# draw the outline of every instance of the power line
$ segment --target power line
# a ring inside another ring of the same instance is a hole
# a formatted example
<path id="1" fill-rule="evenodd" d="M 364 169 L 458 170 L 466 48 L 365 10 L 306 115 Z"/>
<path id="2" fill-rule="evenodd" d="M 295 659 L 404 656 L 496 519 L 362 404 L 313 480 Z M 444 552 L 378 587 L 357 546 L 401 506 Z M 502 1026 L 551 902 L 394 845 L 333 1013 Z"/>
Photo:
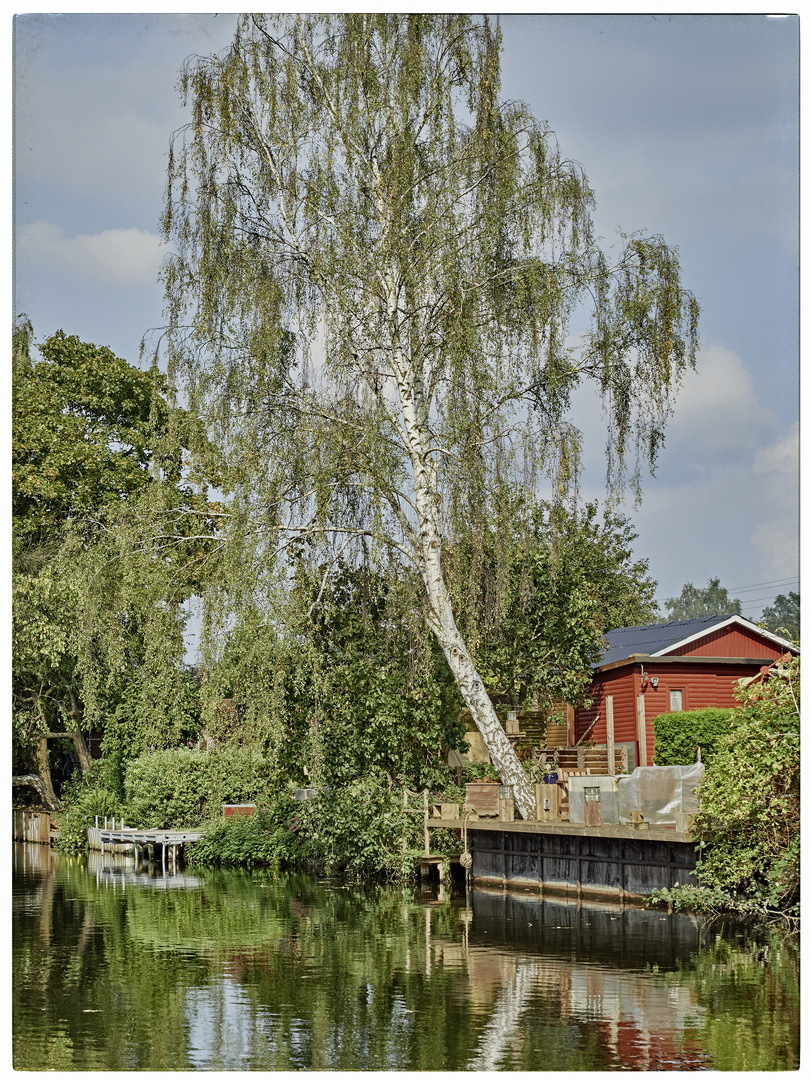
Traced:
<path id="1" fill-rule="evenodd" d="M 727 592 L 741 592 L 769 585 L 780 585 L 784 587 L 791 584 L 799 584 L 799 578 L 795 574 L 793 577 L 782 579 L 776 579 L 769 581 L 738 587 L 729 588 Z"/>

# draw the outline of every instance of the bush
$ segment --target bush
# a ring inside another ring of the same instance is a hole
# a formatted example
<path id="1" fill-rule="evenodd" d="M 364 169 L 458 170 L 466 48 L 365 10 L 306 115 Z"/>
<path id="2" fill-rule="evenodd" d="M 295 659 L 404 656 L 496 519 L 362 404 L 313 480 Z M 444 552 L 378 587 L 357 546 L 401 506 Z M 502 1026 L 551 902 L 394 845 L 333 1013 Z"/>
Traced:
<path id="1" fill-rule="evenodd" d="M 190 862 L 195 865 L 250 866 L 257 864 L 268 865 L 282 861 L 296 863 L 305 855 L 295 825 L 296 809 L 302 805 L 292 798 L 279 797 L 272 805 L 258 809 L 254 815 L 224 818 L 210 825 L 200 839 L 190 850 Z"/>
<path id="2" fill-rule="evenodd" d="M 706 708 L 698 710 L 661 714 L 652 720 L 655 739 L 654 764 L 660 766 L 692 764 L 695 760 L 695 747 L 700 746 L 702 763 L 707 764 L 713 760 L 720 740 L 729 733 L 732 718 L 737 709 Z"/>
<path id="3" fill-rule="evenodd" d="M 54 823 L 59 826 L 59 835 L 56 844 L 58 850 L 75 853 L 87 849 L 87 829 L 95 825 L 95 818 L 119 817 L 126 812 L 121 801 L 107 785 L 108 778 L 104 763 L 96 760 L 88 773 L 75 772 L 64 785 L 62 795 L 64 810 L 54 816 Z"/>
<path id="4" fill-rule="evenodd" d="M 143 754 L 129 763 L 126 770 L 125 787 L 131 824 L 144 828 L 194 827 L 209 819 L 220 816 L 223 803 L 243 803 L 258 802 L 266 788 L 267 766 L 263 757 L 246 749 L 230 747 L 212 750 L 172 749 Z"/>
<path id="5" fill-rule="evenodd" d="M 800 874 L 800 761 L 799 660 L 781 666 L 765 681 L 752 682 L 736 691 L 742 706 L 733 710 L 728 733 L 718 742 L 699 789 L 700 811 L 697 820 L 702 855 L 696 871 L 699 889 L 661 890 L 656 897 L 693 910 L 699 902 L 705 910 L 730 910 L 748 914 L 781 913 L 780 917 L 798 917 Z"/>
<path id="6" fill-rule="evenodd" d="M 385 876 L 399 881 L 413 874 L 416 859 L 422 852 L 422 815 L 404 813 L 401 790 L 370 778 L 360 778 L 335 791 L 326 791 L 313 799 L 302 802 L 281 795 L 251 817 L 217 822 L 192 849 L 192 861 L 197 864 L 246 865 L 281 862 L 293 866 L 317 865 L 328 870 L 344 870 L 358 877 Z M 441 840 L 434 835 L 433 840 L 447 852 L 459 843 L 449 834 Z"/>

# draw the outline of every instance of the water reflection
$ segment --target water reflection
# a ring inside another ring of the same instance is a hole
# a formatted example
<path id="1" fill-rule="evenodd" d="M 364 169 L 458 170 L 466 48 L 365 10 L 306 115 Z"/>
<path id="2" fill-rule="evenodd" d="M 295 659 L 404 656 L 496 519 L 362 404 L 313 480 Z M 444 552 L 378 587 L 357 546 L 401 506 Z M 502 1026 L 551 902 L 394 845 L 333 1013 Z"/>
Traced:
<path id="1" fill-rule="evenodd" d="M 413 889 L 356 887 L 297 874 L 246 872 L 152 873 L 125 856 L 58 857 L 34 845 L 14 844 L 14 1066 L 27 1069 L 378 1070 L 770 1069 L 798 1067 L 797 949 L 774 938 L 766 944 L 708 937 L 695 919 L 646 911 L 551 901 L 482 890 L 440 896 Z"/>

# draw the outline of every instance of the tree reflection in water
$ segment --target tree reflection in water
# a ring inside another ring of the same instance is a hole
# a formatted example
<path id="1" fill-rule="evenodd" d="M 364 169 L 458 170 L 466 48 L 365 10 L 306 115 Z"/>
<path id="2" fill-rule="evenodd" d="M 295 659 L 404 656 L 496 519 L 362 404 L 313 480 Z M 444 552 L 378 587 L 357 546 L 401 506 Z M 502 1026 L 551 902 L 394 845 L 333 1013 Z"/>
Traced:
<path id="1" fill-rule="evenodd" d="M 780 938 L 744 936 L 732 927 L 702 935 L 700 923 L 683 915 L 551 902 L 476 889 L 457 895 L 381 886 L 370 887 L 267 871 L 202 871 L 194 875 L 152 873 L 124 857 L 81 859 L 52 855 L 45 847 L 14 844 L 14 1065 L 20 1069 L 431 1070 L 790 1069 L 798 1066 L 798 949 Z"/>

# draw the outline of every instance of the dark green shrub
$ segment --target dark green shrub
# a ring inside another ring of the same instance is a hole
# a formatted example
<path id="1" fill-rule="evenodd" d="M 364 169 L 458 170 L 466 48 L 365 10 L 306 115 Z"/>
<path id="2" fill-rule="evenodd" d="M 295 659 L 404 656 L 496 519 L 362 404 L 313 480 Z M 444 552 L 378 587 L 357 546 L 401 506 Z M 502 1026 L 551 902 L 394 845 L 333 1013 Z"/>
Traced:
<path id="1" fill-rule="evenodd" d="M 655 739 L 654 763 L 659 766 L 692 764 L 695 760 L 695 746 L 701 746 L 701 759 L 704 764 L 712 760 L 719 740 L 729 732 L 731 719 L 736 709 L 706 708 L 698 710 L 661 714 L 652 720 Z"/>
<path id="2" fill-rule="evenodd" d="M 221 816 L 223 803 L 249 803 L 258 801 L 265 791 L 267 768 L 264 758 L 246 749 L 229 747 L 210 750 L 174 749 L 143 754 L 129 763 L 126 770 L 125 788 L 131 824 L 144 828 L 193 827 L 209 819 Z"/>
<path id="3" fill-rule="evenodd" d="M 95 761 L 88 773 L 75 772 L 65 784 L 62 791 L 63 810 L 54 816 L 54 823 L 58 825 L 60 830 L 56 845 L 57 849 L 66 852 L 77 852 L 87 850 L 87 829 L 95 825 L 96 816 L 101 822 L 106 817 L 120 817 L 126 813 L 122 800 L 108 787 L 108 776 L 104 761 Z"/>
<path id="4" fill-rule="evenodd" d="M 255 864 L 266 865 L 282 861 L 295 861 L 293 851 L 295 836 L 291 823 L 296 807 L 301 805 L 289 798 L 284 807 L 278 803 L 272 808 L 259 810 L 252 816 L 235 816 L 222 819 L 211 824 L 201 838 L 190 850 L 191 863 L 197 865 L 250 866 Z"/>
<path id="5" fill-rule="evenodd" d="M 404 813 L 402 791 L 370 778 L 361 778 L 336 791 L 327 791 L 315 798 L 302 802 L 281 795 L 251 817 L 218 822 L 211 825 L 202 839 L 193 847 L 191 858 L 197 864 L 246 865 L 278 862 L 301 867 L 311 863 L 330 870 L 345 870 L 359 877 L 384 876 L 400 880 L 412 874 L 417 856 L 422 853 L 422 815 Z M 447 853 L 451 848 L 434 836 L 437 844 Z"/>

